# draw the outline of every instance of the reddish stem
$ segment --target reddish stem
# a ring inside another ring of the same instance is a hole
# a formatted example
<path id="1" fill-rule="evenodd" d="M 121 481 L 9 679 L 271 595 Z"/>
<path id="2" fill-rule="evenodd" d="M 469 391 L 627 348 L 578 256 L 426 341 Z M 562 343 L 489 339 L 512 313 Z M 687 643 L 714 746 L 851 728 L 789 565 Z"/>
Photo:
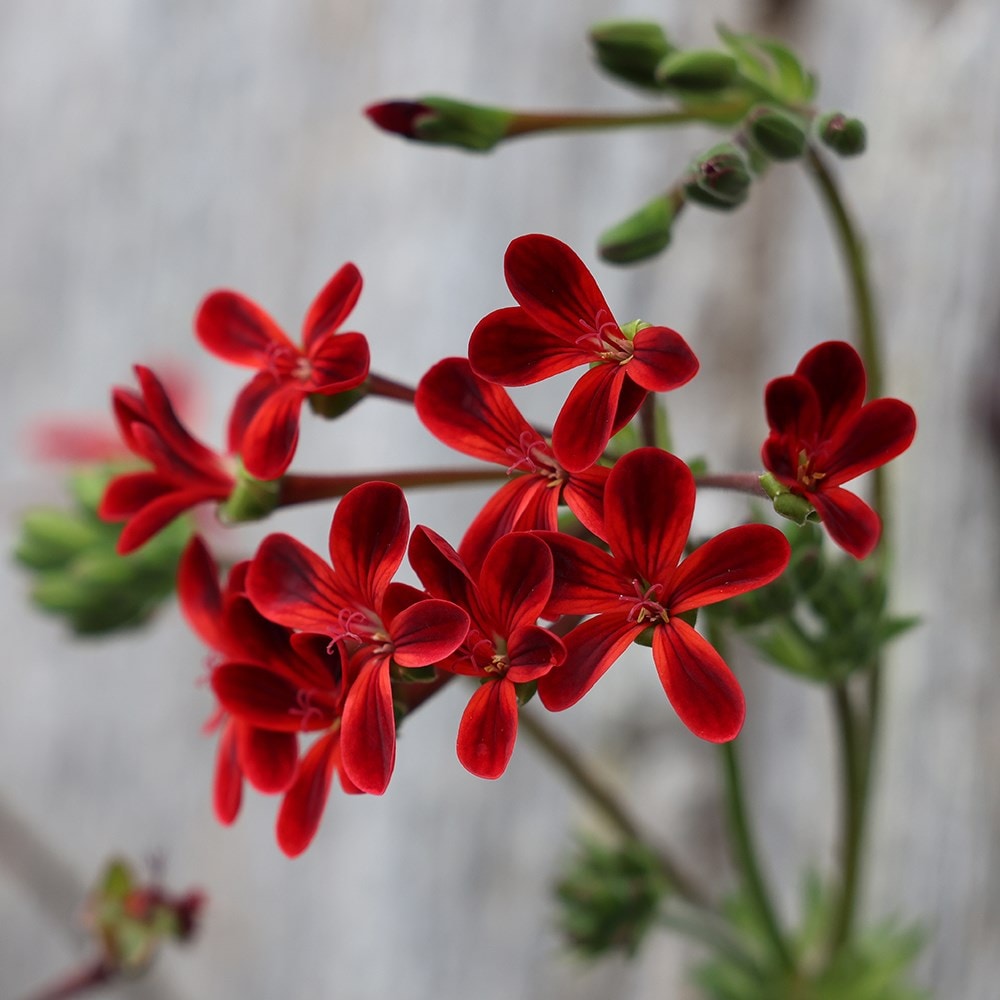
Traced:
<path id="1" fill-rule="evenodd" d="M 404 489 L 408 488 L 504 481 L 508 477 L 504 470 L 493 467 L 465 469 L 394 470 L 382 472 L 365 473 L 337 476 L 287 474 L 281 482 L 279 506 L 284 507 L 296 504 L 341 497 L 355 487 L 368 482 L 377 481 L 394 483 Z"/>
<path id="2" fill-rule="evenodd" d="M 31 996 L 30 1000 L 62 1000 L 66 998 L 73 997 L 102 984 L 112 981 L 116 976 L 116 970 L 106 962 L 102 957 L 94 962 L 72 973 L 62 980 Z"/>
<path id="3" fill-rule="evenodd" d="M 396 400 L 413 404 L 415 397 L 415 389 L 375 373 L 370 373 L 367 382 L 368 394 Z"/>
<path id="4" fill-rule="evenodd" d="M 767 498 L 767 494 L 760 484 L 760 475 L 756 473 L 733 473 L 729 474 L 704 474 L 695 476 L 696 487 L 714 488 L 745 493 L 753 496 Z"/>

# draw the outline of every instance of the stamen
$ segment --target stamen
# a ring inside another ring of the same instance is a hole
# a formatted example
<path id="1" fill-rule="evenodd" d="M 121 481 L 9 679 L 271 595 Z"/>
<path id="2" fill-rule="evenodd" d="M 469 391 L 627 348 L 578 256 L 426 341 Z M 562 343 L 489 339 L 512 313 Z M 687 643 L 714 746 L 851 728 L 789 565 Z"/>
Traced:
<path id="1" fill-rule="evenodd" d="M 640 624 L 648 620 L 652 622 L 659 620 L 665 623 L 669 622 L 669 615 L 667 611 L 659 602 L 659 595 L 663 588 L 663 584 L 653 584 L 644 590 L 640 579 L 634 579 L 632 583 L 635 591 L 634 595 L 619 595 L 619 600 L 633 603 L 626 620 Z"/>

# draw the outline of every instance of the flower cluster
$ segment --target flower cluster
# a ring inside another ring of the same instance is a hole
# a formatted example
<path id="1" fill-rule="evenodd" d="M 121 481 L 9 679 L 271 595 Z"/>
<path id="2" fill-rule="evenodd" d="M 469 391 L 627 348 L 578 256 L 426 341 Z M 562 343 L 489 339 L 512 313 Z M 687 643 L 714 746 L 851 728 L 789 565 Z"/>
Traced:
<path id="1" fill-rule="evenodd" d="M 569 246 L 547 235 L 528 235 L 512 241 L 505 258 L 506 280 L 517 305 L 492 311 L 473 329 L 467 355 L 434 364 L 409 396 L 426 430 L 460 453 L 500 467 L 507 478 L 454 545 L 428 526 L 412 527 L 404 491 L 391 475 L 374 475 L 349 490 L 323 492 L 321 479 L 312 476 L 308 490 L 291 474 L 303 401 L 374 391 L 366 338 L 338 331 L 360 294 L 361 274 L 349 263 L 337 272 L 307 312 L 300 348 L 254 303 L 232 291 L 214 292 L 200 307 L 194 324 L 198 338 L 213 354 L 258 370 L 233 405 L 226 458 L 201 445 L 178 422 L 163 387 L 148 369 L 137 368 L 142 394 L 116 389 L 113 402 L 124 442 L 148 467 L 112 479 L 100 510 L 107 519 L 127 520 L 120 550 L 138 548 L 177 515 L 199 504 L 228 502 L 245 475 L 274 483 L 276 505 L 337 495 L 325 558 L 289 534 L 269 534 L 252 557 L 230 568 L 224 583 L 205 540 L 193 537 L 180 563 L 179 592 L 184 615 L 213 652 L 209 681 L 219 706 L 210 726 L 219 732 L 214 809 L 229 824 L 239 811 L 244 781 L 263 793 L 282 795 L 276 838 L 290 856 L 305 850 L 317 831 L 335 772 L 347 793 L 382 794 L 394 773 L 397 725 L 418 705 L 458 676 L 475 682 L 457 729 L 457 758 L 472 774 L 491 779 L 503 775 L 514 751 L 520 708 L 535 696 L 551 712 L 574 706 L 633 643 L 650 647 L 656 674 L 678 717 L 697 737 L 717 743 L 733 740 L 742 727 L 746 708 L 740 684 L 718 651 L 695 629 L 696 610 L 770 584 L 784 571 L 791 553 L 785 534 L 765 523 L 732 526 L 699 545 L 689 540 L 698 482 L 685 461 L 650 442 L 618 457 L 610 440 L 661 394 L 681 387 L 698 373 L 698 360 L 680 333 L 640 321 L 619 324 L 589 271 Z M 812 350 L 792 374 L 767 386 L 765 408 L 771 431 L 763 448 L 763 463 L 786 491 L 810 503 L 835 542 L 860 559 L 878 540 L 877 514 L 840 485 L 899 454 L 914 436 L 913 410 L 896 399 L 865 403 L 865 371 L 852 347 L 830 342 Z M 525 419 L 506 391 L 580 367 L 586 369 L 566 398 L 549 434 Z M 396 579 L 407 560 L 421 586 Z"/>

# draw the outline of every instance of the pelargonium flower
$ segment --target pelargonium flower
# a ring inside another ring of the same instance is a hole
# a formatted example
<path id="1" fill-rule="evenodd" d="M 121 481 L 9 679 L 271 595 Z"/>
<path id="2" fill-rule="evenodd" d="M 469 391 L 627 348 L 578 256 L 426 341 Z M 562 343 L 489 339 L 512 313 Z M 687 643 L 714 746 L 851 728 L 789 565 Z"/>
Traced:
<path id="1" fill-rule="evenodd" d="M 740 685 L 716 650 L 684 618 L 690 611 L 766 585 L 782 573 L 791 555 L 785 535 L 771 526 L 756 524 L 734 527 L 710 539 L 680 563 L 689 533 L 695 501 L 695 483 L 689 468 L 677 457 L 655 448 L 641 448 L 622 457 L 611 470 L 605 494 L 605 529 L 611 553 L 561 533 L 540 532 L 554 556 L 555 582 L 547 614 L 593 615 L 566 635 L 566 662 L 539 680 L 538 693 L 549 710 L 562 710 L 576 703 L 639 636 L 651 631 L 652 655 L 662 687 L 681 720 L 695 735 L 715 743 L 735 739 L 744 721 L 745 705 Z"/>
<path id="2" fill-rule="evenodd" d="M 448 358 L 435 365 L 418 384 L 415 401 L 418 417 L 439 440 L 467 455 L 506 466 L 511 479 L 490 499 L 471 524 L 458 550 L 466 565 L 477 571 L 496 540 L 508 532 L 558 528 L 558 504 L 564 502 L 589 530 L 599 535 L 603 527 L 603 490 L 609 470 L 599 466 L 572 473 L 563 468 L 542 436 L 528 423 L 503 389 L 478 377 L 465 358 Z"/>
<path id="3" fill-rule="evenodd" d="M 635 415 L 649 391 L 662 392 L 677 388 L 693 378 L 699 363 L 681 335 L 669 328 L 636 323 L 623 327 L 616 322 L 595 280 L 578 256 L 562 242 L 550 236 L 531 234 L 513 240 L 505 254 L 505 274 L 508 287 L 519 305 L 494 311 L 477 324 L 469 342 L 469 357 L 473 370 L 484 379 L 508 387 L 534 383 L 579 366 L 591 366 L 570 392 L 554 424 L 552 446 L 561 466 L 574 473 L 594 465 L 612 436 Z"/>
<path id="4" fill-rule="evenodd" d="M 122 555 L 137 549 L 182 513 L 202 503 L 226 501 L 234 489 L 235 479 L 226 459 L 195 439 L 179 421 L 163 386 L 150 369 L 136 365 L 135 370 L 142 394 L 116 387 L 112 396 L 113 408 L 122 438 L 129 451 L 152 465 L 153 469 L 121 474 L 110 480 L 97 513 L 106 521 L 127 521 L 116 546 Z"/>
<path id="5" fill-rule="evenodd" d="M 259 371 L 239 394 L 229 421 L 229 448 L 240 455 L 247 470 L 256 478 L 268 480 L 282 476 L 291 462 L 298 442 L 300 410 L 305 399 L 312 394 L 332 395 L 358 387 L 367 377 L 369 369 L 369 350 L 366 338 L 357 332 L 337 333 L 361 293 L 362 278 L 355 265 L 347 263 L 333 276 L 312 304 L 303 322 L 302 347 L 295 345 L 263 308 L 235 291 L 222 290 L 212 293 L 202 302 L 195 319 L 195 332 L 204 346 L 220 358 Z"/>
<path id="6" fill-rule="evenodd" d="M 244 587 L 249 562 L 240 562 L 229 572 L 224 589 L 218 583 L 218 568 L 203 541 L 196 535 L 186 548 L 179 567 L 178 594 L 181 608 L 193 630 L 215 651 L 216 659 L 211 668 L 211 683 L 220 705 L 208 728 L 220 730 L 214 785 L 215 815 L 226 825 L 234 821 L 241 805 L 243 777 L 263 793 L 285 793 L 277 822 L 278 844 L 291 857 L 303 851 L 314 836 L 325 805 L 334 771 L 339 769 L 342 788 L 350 794 L 358 791 L 339 767 L 340 716 L 344 695 L 343 664 L 339 647 L 328 649 L 328 637 L 298 633 L 265 619 L 250 603 Z M 319 738 L 300 759 L 298 740 L 299 733 L 319 733 Z"/>
<path id="7" fill-rule="evenodd" d="M 877 544 L 882 530 L 878 514 L 856 495 L 842 488 L 843 484 L 891 460 L 910 446 L 917 425 L 913 408 L 898 399 L 882 398 L 865 403 L 867 375 L 858 352 L 846 342 L 824 342 L 806 353 L 793 374 L 771 380 L 765 389 L 765 408 L 771 431 L 762 448 L 762 464 L 784 485 L 810 502 L 835 543 L 860 560 L 868 556 Z"/>
<path id="8" fill-rule="evenodd" d="M 392 579 L 405 554 L 409 533 L 409 516 L 402 490 L 394 484 L 375 481 L 360 485 L 345 495 L 334 512 L 329 537 L 329 550 L 333 568 L 295 539 L 282 533 L 266 537 L 247 571 L 247 590 L 255 606 L 268 619 L 291 628 L 324 635 L 334 644 L 342 644 L 346 668 L 347 692 L 342 714 L 341 757 L 347 777 L 362 791 L 380 795 L 387 787 L 394 765 L 396 744 L 391 671 L 393 664 L 404 669 L 433 666 L 454 652 L 467 636 L 469 615 L 450 601 L 431 599 Z"/>
<path id="9" fill-rule="evenodd" d="M 440 669 L 476 677 L 481 681 L 463 714 L 456 743 L 459 760 L 467 770 L 480 777 L 494 779 L 504 774 L 514 748 L 518 726 L 519 686 L 538 680 L 563 661 L 566 650 L 558 636 L 536 624 L 551 594 L 553 579 L 553 558 L 542 540 L 524 531 L 505 535 L 491 547 L 476 577 L 453 548 L 441 536 L 424 526 L 415 528 L 409 547 L 410 563 L 431 595 L 452 601 L 469 612 L 470 631 L 459 649 L 440 664 Z"/>

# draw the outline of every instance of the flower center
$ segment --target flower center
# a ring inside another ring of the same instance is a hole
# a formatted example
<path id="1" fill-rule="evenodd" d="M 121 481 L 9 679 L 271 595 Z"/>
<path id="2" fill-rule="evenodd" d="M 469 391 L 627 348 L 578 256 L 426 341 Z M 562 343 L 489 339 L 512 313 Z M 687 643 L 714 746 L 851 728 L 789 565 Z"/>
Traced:
<path id="1" fill-rule="evenodd" d="M 268 371 L 278 379 L 292 379 L 304 382 L 309 380 L 312 376 L 312 368 L 310 360 L 298 351 L 283 344 L 270 343 L 266 352 L 266 362 Z"/>
<path id="2" fill-rule="evenodd" d="M 512 464 L 505 470 L 510 476 L 516 471 L 523 471 L 550 479 L 549 487 L 560 485 L 566 478 L 565 472 L 555 459 L 548 446 L 534 431 L 526 430 L 521 435 L 517 446 L 510 446 L 505 449 L 506 454 L 512 459 Z"/>
<path id="3" fill-rule="evenodd" d="M 796 478 L 803 488 L 807 490 L 813 489 L 818 481 L 826 477 L 826 473 L 815 471 L 812 467 L 812 462 L 804 450 L 799 453 L 797 474 Z"/>
<path id="4" fill-rule="evenodd" d="M 598 355 L 601 361 L 625 364 L 632 359 L 634 345 L 606 310 L 601 309 L 590 323 L 582 319 L 578 321 L 581 328 L 586 332 L 574 341 L 578 346 L 586 347 Z"/>
<path id="5" fill-rule="evenodd" d="M 670 619 L 667 609 L 660 603 L 659 598 L 663 588 L 663 584 L 653 584 L 645 588 L 643 582 L 637 578 L 632 581 L 635 594 L 629 595 L 619 595 L 619 600 L 623 602 L 631 602 L 632 606 L 629 611 L 627 620 L 639 624 L 646 624 L 668 623 Z"/>

